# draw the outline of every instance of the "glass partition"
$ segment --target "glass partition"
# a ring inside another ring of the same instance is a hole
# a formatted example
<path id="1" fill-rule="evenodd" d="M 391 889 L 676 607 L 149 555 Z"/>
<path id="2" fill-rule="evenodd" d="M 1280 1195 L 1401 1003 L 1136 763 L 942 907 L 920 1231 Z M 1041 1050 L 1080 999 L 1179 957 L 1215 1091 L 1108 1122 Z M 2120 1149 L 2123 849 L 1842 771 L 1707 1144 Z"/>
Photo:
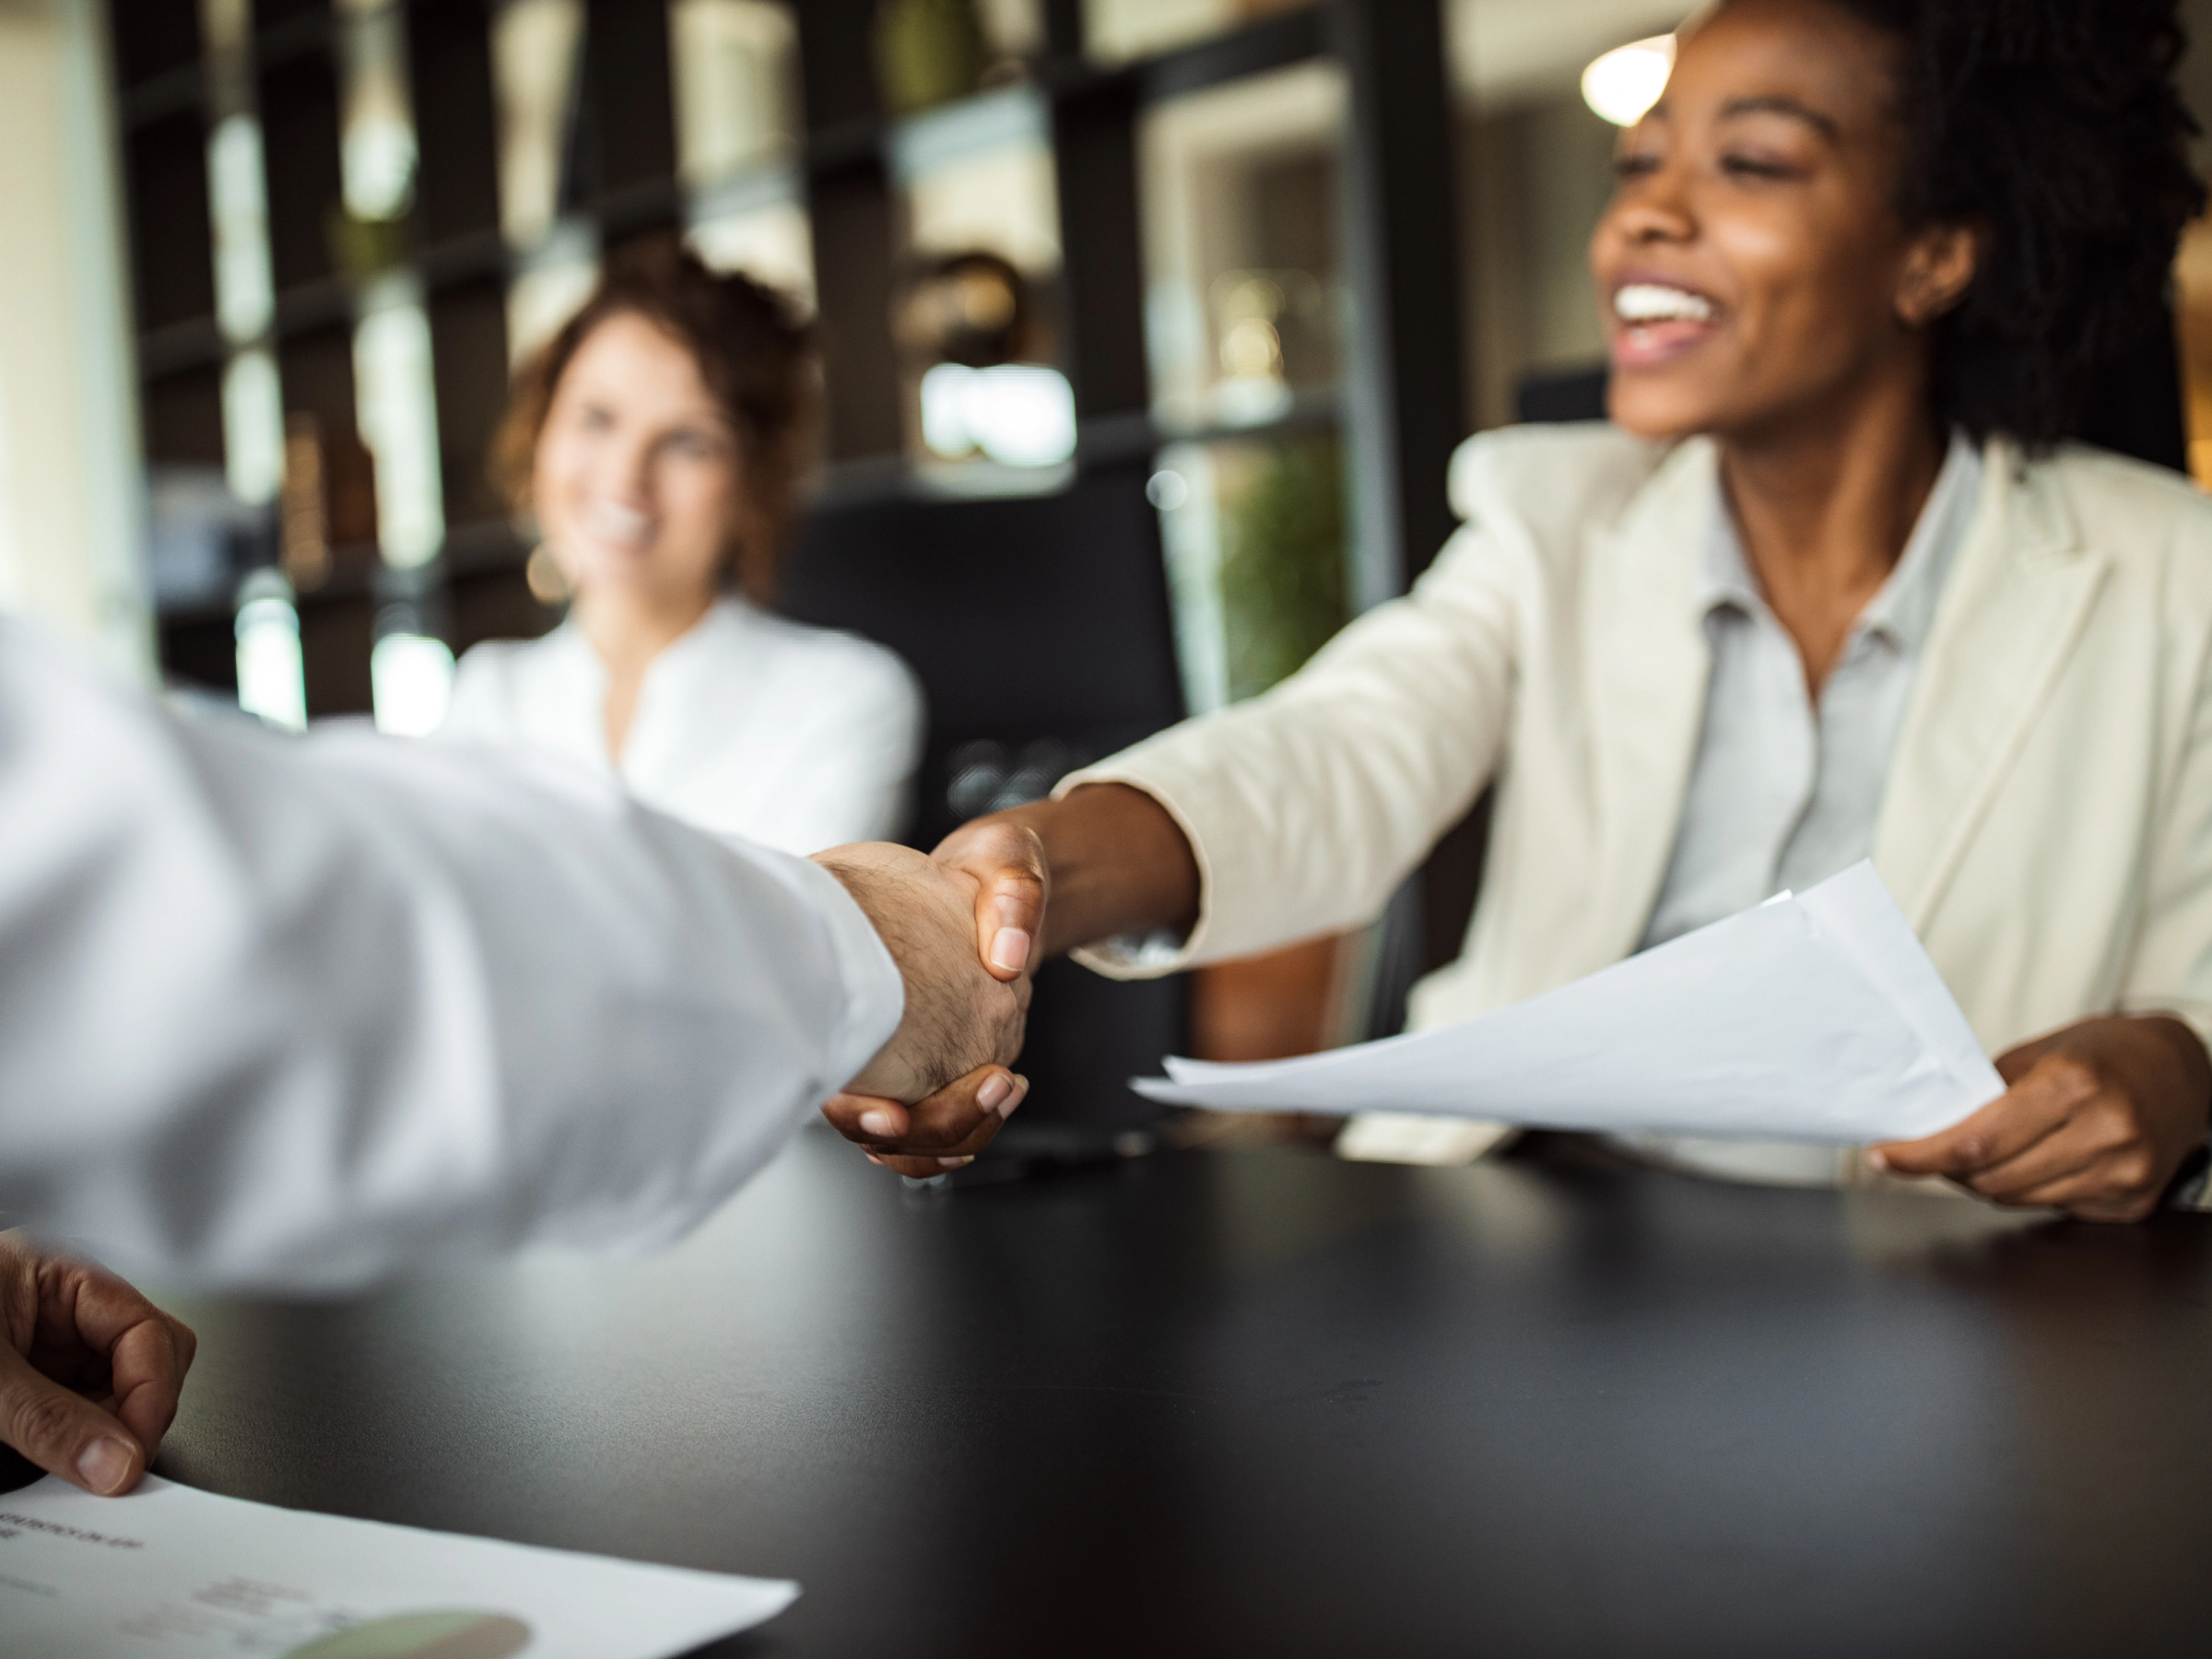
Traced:
<path id="1" fill-rule="evenodd" d="M 1140 131 L 1147 327 L 1155 418 L 1171 431 L 1264 426 L 1331 398 L 1338 370 L 1343 298 L 1337 246 L 1336 175 L 1346 110 L 1344 72 L 1333 63 L 1316 61 L 1168 101 L 1148 113 Z"/>

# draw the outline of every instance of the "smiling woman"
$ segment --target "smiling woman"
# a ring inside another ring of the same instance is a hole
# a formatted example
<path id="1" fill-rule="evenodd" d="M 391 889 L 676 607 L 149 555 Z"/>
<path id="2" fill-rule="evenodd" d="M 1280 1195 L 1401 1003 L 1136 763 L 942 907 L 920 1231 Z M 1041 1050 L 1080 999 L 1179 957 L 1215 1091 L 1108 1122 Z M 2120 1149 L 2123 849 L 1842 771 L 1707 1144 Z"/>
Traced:
<path id="1" fill-rule="evenodd" d="M 547 559 L 573 600 L 569 618 L 542 641 L 479 645 L 463 660 L 442 736 L 541 749 L 621 777 L 642 800 L 701 826 L 799 853 L 898 833 L 921 743 L 922 702 L 912 675 L 891 652 L 852 636 L 797 625 L 768 612 L 808 434 L 814 369 L 810 338 L 780 297 L 742 276 L 716 276 L 688 254 L 656 247 L 616 265 L 577 314 L 521 371 L 499 445 L 501 479 L 514 505 L 535 521 Z"/>
<path id="2" fill-rule="evenodd" d="M 2129 1219 L 2192 1189 L 2212 1089 L 2212 506 L 2178 477 L 2055 441 L 2069 426 L 2089 370 L 2151 324 L 2182 225 L 2202 204 L 2171 73 L 2183 44 L 2171 0 L 1720 0 L 1682 34 L 1665 91 L 1620 142 L 1618 190 L 1591 245 L 1612 348 L 1611 424 L 1499 431 L 1469 441 L 1453 462 L 1453 498 L 1466 524 L 1408 597 L 1368 613 L 1276 692 L 1065 779 L 1055 801 L 968 827 L 940 852 L 994 881 L 1041 863 L 1053 894 L 1043 941 L 1124 975 L 1238 955 L 1365 922 L 1484 789 L 1497 785 L 1485 884 L 1463 957 L 1416 989 L 1413 1022 L 1434 1026 L 1528 996 L 1871 855 L 2010 1086 L 1953 1133 L 1880 1150 L 1641 1142 L 1637 1153 L 1713 1174 L 1831 1182 L 1938 1174 L 1987 1199 Z M 1126 953 L 1116 939 L 1180 929 L 1181 951 Z"/>

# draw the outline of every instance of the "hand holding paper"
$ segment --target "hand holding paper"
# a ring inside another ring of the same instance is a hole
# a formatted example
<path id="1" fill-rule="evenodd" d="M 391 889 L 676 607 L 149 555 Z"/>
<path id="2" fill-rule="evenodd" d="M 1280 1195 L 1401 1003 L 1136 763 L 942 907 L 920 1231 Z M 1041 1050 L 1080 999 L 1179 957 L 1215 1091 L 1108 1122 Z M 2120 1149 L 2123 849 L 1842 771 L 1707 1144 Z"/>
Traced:
<path id="1" fill-rule="evenodd" d="M 102 1496 L 127 1491 L 137 1483 L 176 1414 L 181 1388 L 197 1346 L 194 1333 L 113 1274 L 44 1246 L 26 1231 L 0 1231 L 0 1443 L 12 1447 L 43 1469 Z"/>
<path id="2" fill-rule="evenodd" d="M 1166 1079 L 1136 1079 L 1132 1086 L 1154 1100 L 1230 1111 L 1396 1112 L 1467 1117 L 1566 1129 L 1862 1143 L 1922 1136 L 1955 1123 L 2005 1090 L 2002 1080 L 1871 865 L 1863 863 L 1800 895 L 1787 895 L 1543 994 L 1453 1026 L 1290 1060 L 1227 1066 L 1171 1057 Z"/>

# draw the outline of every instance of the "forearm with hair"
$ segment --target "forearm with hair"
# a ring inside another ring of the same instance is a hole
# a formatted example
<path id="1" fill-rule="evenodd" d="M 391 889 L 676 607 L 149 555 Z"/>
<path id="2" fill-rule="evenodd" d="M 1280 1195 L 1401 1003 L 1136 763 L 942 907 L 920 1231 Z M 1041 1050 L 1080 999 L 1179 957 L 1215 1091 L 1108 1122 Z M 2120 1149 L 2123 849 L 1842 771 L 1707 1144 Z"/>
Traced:
<path id="1" fill-rule="evenodd" d="M 865 912 L 899 967 L 905 992 L 905 1012 L 893 1041 L 910 1070 L 926 1082 L 923 1095 L 996 1058 L 987 1034 L 979 1026 L 958 974 L 930 972 L 931 942 L 909 923 L 909 899 L 899 882 L 871 868 L 824 858 L 823 865 L 833 874 Z"/>

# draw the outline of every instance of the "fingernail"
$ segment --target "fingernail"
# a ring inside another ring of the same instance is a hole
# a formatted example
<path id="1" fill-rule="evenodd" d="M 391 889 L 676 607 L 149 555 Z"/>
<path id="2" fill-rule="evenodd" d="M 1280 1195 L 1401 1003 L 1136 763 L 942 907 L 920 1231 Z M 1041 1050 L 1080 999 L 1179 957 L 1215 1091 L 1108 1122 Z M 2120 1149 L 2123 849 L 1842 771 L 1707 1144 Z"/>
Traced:
<path id="1" fill-rule="evenodd" d="M 977 1103 L 985 1110 L 997 1111 L 1004 1100 L 1012 1092 L 1013 1083 L 1010 1074 L 994 1073 L 978 1090 Z"/>
<path id="2" fill-rule="evenodd" d="M 1016 1076 L 1014 1079 L 1014 1088 L 1003 1105 L 998 1108 L 1002 1119 L 1009 1117 L 1026 1098 L 1030 1084 L 1026 1077 Z"/>
<path id="3" fill-rule="evenodd" d="M 1890 1166 L 1886 1157 L 1881 1151 L 1871 1149 L 1866 1153 L 1866 1161 L 1871 1168 L 1878 1171 L 1888 1171 Z"/>
<path id="4" fill-rule="evenodd" d="M 971 1156 L 943 1157 L 936 1160 L 941 1168 L 948 1170 L 959 1169 L 972 1162 L 974 1157 Z"/>
<path id="5" fill-rule="evenodd" d="M 102 1495 L 111 1495 L 119 1489 L 130 1475 L 133 1460 L 131 1452 L 119 1441 L 104 1437 L 93 1441 L 79 1456 L 76 1465 L 79 1476 L 89 1489 Z"/>
<path id="6" fill-rule="evenodd" d="M 891 1137 L 899 1132 L 897 1119 L 892 1113 L 881 1109 L 871 1109 L 861 1113 L 859 1124 L 865 1134 L 881 1137 Z"/>
<path id="7" fill-rule="evenodd" d="M 992 965 L 1008 971 L 1018 971 L 1025 966 L 1030 954 L 1031 943 L 1029 934 L 1019 929 L 1002 926 L 994 936 L 991 950 Z"/>
<path id="8" fill-rule="evenodd" d="M 864 1154 L 869 1162 L 879 1167 L 886 1167 L 883 1159 L 873 1153 Z"/>

